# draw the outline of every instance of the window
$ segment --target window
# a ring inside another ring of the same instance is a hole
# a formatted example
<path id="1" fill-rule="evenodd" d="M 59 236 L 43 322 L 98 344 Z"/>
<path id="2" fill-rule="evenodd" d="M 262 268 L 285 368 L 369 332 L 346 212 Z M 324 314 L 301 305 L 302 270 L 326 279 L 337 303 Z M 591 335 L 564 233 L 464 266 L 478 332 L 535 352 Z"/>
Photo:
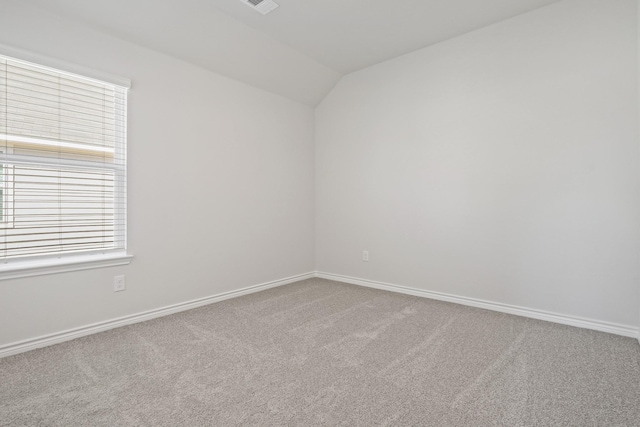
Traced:
<path id="1" fill-rule="evenodd" d="M 14 266 L 25 261 L 72 259 L 78 255 L 123 254 L 126 250 L 126 123 L 127 87 L 88 78 L 0 55 L 0 263 Z"/>

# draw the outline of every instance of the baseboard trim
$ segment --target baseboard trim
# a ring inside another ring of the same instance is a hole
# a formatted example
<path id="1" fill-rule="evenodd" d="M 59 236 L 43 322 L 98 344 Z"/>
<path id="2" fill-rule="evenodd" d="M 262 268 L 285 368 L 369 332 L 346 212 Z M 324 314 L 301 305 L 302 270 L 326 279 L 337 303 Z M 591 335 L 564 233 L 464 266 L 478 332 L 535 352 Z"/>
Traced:
<path id="1" fill-rule="evenodd" d="M 479 308 L 505 313 L 572 326 L 604 332 L 622 336 L 640 339 L 639 328 L 620 324 L 600 321 L 584 318 L 565 315 L 539 310 L 489 301 L 424 290 L 364 279 L 322 272 L 316 272 L 315 277 L 372 288 L 454 303 Z"/>
<path id="2" fill-rule="evenodd" d="M 116 328 L 141 322 L 169 315 L 234 298 L 303 280 L 315 277 L 315 273 L 311 272 L 268 282 L 232 291 L 168 306 L 139 313 L 92 324 L 31 339 L 0 346 L 0 358 L 6 357 L 67 341 Z"/>

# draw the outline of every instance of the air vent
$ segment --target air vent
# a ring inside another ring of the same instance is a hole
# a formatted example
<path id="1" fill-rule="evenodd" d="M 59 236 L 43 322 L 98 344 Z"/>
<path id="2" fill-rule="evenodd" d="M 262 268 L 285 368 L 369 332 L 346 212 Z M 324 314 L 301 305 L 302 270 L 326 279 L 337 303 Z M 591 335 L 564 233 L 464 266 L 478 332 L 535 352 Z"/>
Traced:
<path id="1" fill-rule="evenodd" d="M 248 6 L 264 15 L 265 15 L 280 6 L 272 0 L 240 0 Z"/>

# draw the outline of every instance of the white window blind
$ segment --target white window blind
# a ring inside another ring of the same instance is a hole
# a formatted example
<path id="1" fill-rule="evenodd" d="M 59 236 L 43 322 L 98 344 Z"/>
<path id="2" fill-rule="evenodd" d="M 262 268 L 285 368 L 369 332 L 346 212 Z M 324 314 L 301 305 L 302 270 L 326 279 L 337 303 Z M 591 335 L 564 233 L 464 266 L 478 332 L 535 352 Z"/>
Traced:
<path id="1" fill-rule="evenodd" d="M 126 122 L 127 88 L 40 66 L 0 55 L 0 212 L 0 258 L 3 262 L 38 257 L 60 257 L 72 254 L 99 252 L 123 252 L 126 248 Z"/>

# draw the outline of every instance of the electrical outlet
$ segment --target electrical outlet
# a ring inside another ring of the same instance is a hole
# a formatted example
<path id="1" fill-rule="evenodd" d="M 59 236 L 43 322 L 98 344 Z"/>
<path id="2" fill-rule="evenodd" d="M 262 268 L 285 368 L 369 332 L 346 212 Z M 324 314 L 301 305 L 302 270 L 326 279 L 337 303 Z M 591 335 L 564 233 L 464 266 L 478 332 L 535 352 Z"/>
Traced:
<path id="1" fill-rule="evenodd" d="M 369 260 L 369 251 L 365 250 L 363 252 L 362 259 L 364 262 L 368 262 Z"/>
<path id="2" fill-rule="evenodd" d="M 125 275 L 120 275 L 122 276 L 115 276 L 114 279 L 114 292 L 118 292 L 126 290 Z"/>

